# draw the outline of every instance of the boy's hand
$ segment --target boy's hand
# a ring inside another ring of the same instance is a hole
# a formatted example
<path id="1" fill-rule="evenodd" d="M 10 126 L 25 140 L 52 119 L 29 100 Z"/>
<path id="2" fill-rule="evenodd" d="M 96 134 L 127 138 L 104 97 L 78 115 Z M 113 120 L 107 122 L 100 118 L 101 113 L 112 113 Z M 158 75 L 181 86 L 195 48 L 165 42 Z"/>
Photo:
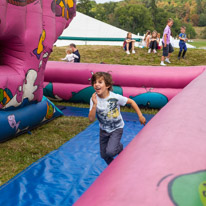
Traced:
<path id="1" fill-rule="evenodd" d="M 145 117 L 143 115 L 139 117 L 139 120 L 141 124 L 145 125 L 146 121 Z"/>
<path id="2" fill-rule="evenodd" d="M 93 104 L 96 105 L 97 105 L 97 98 L 96 93 L 93 93 L 92 98 Z"/>

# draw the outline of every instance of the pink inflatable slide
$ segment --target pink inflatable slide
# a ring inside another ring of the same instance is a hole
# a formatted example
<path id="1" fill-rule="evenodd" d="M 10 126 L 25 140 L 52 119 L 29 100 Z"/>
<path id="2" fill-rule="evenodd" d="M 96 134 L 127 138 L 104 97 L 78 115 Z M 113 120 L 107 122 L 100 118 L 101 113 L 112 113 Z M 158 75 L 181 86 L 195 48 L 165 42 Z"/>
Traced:
<path id="1" fill-rule="evenodd" d="M 74 205 L 79 206 L 87 205 L 92 206 L 186 206 L 206 206 L 206 163 L 205 159 L 206 143 L 206 94 L 205 90 L 206 86 L 206 71 L 194 80 L 181 92 L 170 101 L 142 130 L 128 146 L 100 176 L 93 184 Z"/>

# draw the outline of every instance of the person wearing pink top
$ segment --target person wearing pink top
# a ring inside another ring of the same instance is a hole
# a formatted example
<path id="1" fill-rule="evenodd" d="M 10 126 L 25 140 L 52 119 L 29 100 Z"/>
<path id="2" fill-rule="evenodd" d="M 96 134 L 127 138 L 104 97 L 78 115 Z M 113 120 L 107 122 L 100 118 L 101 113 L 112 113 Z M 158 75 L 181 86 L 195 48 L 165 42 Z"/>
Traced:
<path id="1" fill-rule="evenodd" d="M 162 43 L 163 47 L 163 54 L 161 58 L 161 62 L 160 65 L 162 66 L 166 66 L 166 63 L 165 65 L 164 61 L 168 63 L 171 63 L 169 59 L 171 55 L 171 54 L 174 50 L 170 42 L 171 30 L 171 28 L 173 24 L 173 19 L 169 18 L 167 24 L 167 25 L 164 30 Z"/>

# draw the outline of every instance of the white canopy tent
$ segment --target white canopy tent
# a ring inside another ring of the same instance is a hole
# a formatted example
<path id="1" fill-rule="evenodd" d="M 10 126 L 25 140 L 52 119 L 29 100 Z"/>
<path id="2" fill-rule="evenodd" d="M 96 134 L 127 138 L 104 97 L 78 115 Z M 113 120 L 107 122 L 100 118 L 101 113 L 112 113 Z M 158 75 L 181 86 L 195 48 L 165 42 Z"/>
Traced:
<path id="1" fill-rule="evenodd" d="M 62 37 L 87 37 L 92 38 L 90 37 L 98 38 L 96 37 L 103 38 L 125 38 L 127 34 L 127 31 L 118 28 L 98 20 L 86 15 L 79 12 L 77 12 L 76 16 L 72 21 L 67 29 L 65 29 L 61 36 Z M 115 42 L 107 41 L 86 41 L 66 40 L 57 40 L 55 44 L 57 46 L 65 46 L 71 44 L 69 43 L 74 43 L 78 45 L 120 45 L 124 44 L 122 42 L 114 41 Z M 143 38 L 142 36 L 138 36 L 134 34 L 133 34 L 132 38 Z"/>

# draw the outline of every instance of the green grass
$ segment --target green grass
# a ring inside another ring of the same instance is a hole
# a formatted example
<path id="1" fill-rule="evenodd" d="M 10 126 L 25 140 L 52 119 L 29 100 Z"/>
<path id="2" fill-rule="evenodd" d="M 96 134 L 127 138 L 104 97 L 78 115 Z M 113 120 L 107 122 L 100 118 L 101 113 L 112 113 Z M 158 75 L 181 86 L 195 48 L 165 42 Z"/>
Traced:
<path id="1" fill-rule="evenodd" d="M 188 43 L 198 48 L 204 48 L 202 47 L 206 48 L 206 40 L 200 39 L 202 40 L 194 40 L 194 42 L 190 42 Z"/>
<path id="2" fill-rule="evenodd" d="M 83 45 L 85 46 L 78 46 L 81 56 L 81 62 L 88 63 L 99 63 L 103 62 L 108 64 L 112 64 L 135 65 L 146 65 L 159 66 L 162 53 L 162 51 L 158 51 L 157 55 L 152 53 L 150 54 L 147 53 L 147 49 L 136 48 L 136 54 L 132 54 L 128 55 L 123 51 L 122 47 L 118 46 L 94 46 L 86 45 L 88 46 Z M 171 61 L 172 62 L 171 66 L 187 66 L 202 65 L 206 65 L 206 50 L 202 50 L 196 49 L 188 49 L 187 56 L 186 54 L 186 59 L 178 61 L 177 60 L 178 53 L 179 49 L 175 49 L 174 53 L 172 54 Z M 65 51 L 66 47 L 54 47 L 53 52 L 50 57 L 50 60 L 56 61 L 60 61 L 60 57 L 61 58 L 65 56 Z"/>
<path id="3" fill-rule="evenodd" d="M 61 117 L 56 119 L 51 122 L 31 131 L 31 135 L 29 134 L 25 134 L 0 144 L 0 185 L 4 184 L 7 181 L 23 170 L 34 162 L 36 161 L 50 152 L 58 148 L 63 144 L 69 140 L 83 130 L 90 124 L 88 118 L 78 117 Z"/>

